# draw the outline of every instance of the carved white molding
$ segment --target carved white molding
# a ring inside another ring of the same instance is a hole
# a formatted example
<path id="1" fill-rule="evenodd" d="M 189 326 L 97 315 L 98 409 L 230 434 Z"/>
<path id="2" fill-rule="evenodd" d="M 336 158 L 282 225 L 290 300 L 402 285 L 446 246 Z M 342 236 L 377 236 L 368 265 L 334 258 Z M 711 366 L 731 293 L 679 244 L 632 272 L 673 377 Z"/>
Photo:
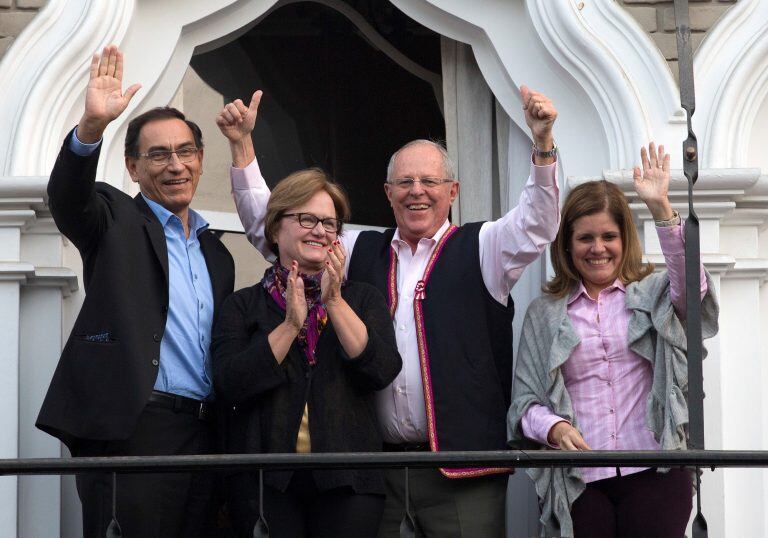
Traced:
<path id="1" fill-rule="evenodd" d="M 697 107 L 692 121 L 698 138 L 700 154 L 700 166 L 714 168 L 725 168 L 743 166 L 746 162 L 747 152 L 754 119 L 768 92 L 768 2 L 761 0 L 741 0 L 728 10 L 721 20 L 710 30 L 695 55 L 694 62 Z"/>
<path id="2" fill-rule="evenodd" d="M 17 176 L 40 175 L 49 172 L 61 142 L 62 136 L 77 119 L 74 115 L 83 97 L 90 54 L 108 43 L 122 41 L 135 3 L 131 0 L 112 0 L 108 2 L 97 0 L 51 0 L 38 14 L 15 41 L 4 57 L 0 69 L 0 85 L 4 90 L 4 98 L 0 108 L 0 121 L 4 127 L 0 134 L 0 173 Z"/>
<path id="3" fill-rule="evenodd" d="M 471 45 L 479 66 L 495 96 L 513 120 L 524 132 L 528 131 L 521 112 L 518 85 L 525 84 L 548 94 L 559 108 L 560 114 L 555 129 L 566 173 L 570 175 L 593 173 L 595 168 L 620 168 L 634 165 L 640 145 L 652 138 L 672 143 L 685 137 L 684 112 L 679 106 L 678 91 L 665 61 L 649 37 L 623 9 L 611 0 L 595 0 L 580 10 L 579 3 L 572 0 L 528 0 L 524 2 L 486 2 L 481 4 L 456 0 L 392 0 L 394 4 L 415 20 L 451 38 Z"/>
<path id="4" fill-rule="evenodd" d="M 529 0 L 528 4 L 532 19 L 539 29 L 549 50 L 579 83 L 600 115 L 606 134 L 610 152 L 610 167 L 619 168 L 636 163 L 639 147 L 652 138 L 670 142 L 684 136 L 685 111 L 680 108 L 678 89 L 663 57 L 643 28 L 614 0 L 598 0 L 586 3 L 569 0 Z M 583 136 L 582 129 L 575 129 Z"/>
<path id="5" fill-rule="evenodd" d="M 35 268 L 32 264 L 21 262 L 4 262 L 0 261 L 0 281 L 10 281 L 25 282 L 29 277 L 34 275 Z"/>
<path id="6" fill-rule="evenodd" d="M 580 10 L 575 0 L 528 0 L 524 2 L 488 2 L 480 5 L 456 0 L 392 0 L 395 5 L 417 21 L 446 36 L 471 44 L 481 69 L 497 99 L 518 126 L 527 131 L 520 107 L 518 85 L 524 83 L 548 93 L 562 110 L 556 128 L 566 174 L 594 173 L 595 168 L 619 168 L 633 165 L 638 146 L 652 137 L 670 142 L 682 138 L 681 111 L 677 105 L 675 84 L 657 49 L 633 19 L 611 0 L 595 0 Z M 124 115 L 111 125 L 105 134 L 99 176 L 126 190 L 133 189 L 122 162 L 122 141 L 128 120 L 149 108 L 171 102 L 196 47 L 210 49 L 237 36 L 275 6 L 275 0 L 164 1 L 136 0 L 51 0 L 12 46 L 0 66 L 0 83 L 10 98 L 0 103 L 0 121 L 9 128 L 0 133 L 0 172 L 9 175 L 39 175 L 49 172 L 64 135 L 77 120 L 82 106 L 90 54 L 108 43 L 118 43 L 126 54 L 125 83 L 141 82 L 143 86 Z"/>
<path id="7" fill-rule="evenodd" d="M 64 298 L 68 297 L 73 293 L 78 290 L 78 278 L 76 273 L 69 268 L 59 267 L 35 267 L 33 274 L 27 274 L 24 286 L 43 287 L 52 287 L 60 289 Z"/>
<path id="8" fill-rule="evenodd" d="M 703 169 L 699 171 L 698 179 L 694 189 L 697 212 L 700 204 L 711 202 L 715 200 L 726 200 L 734 204 L 743 200 L 768 178 L 761 175 L 760 169 L 754 168 L 733 168 L 729 169 Z M 633 184 L 633 171 L 629 169 L 603 170 L 602 175 L 597 177 L 584 177 L 572 176 L 567 178 L 566 186 L 570 189 L 588 181 L 604 179 L 617 185 L 631 202 L 637 199 Z M 681 169 L 671 169 L 670 174 L 670 182 L 669 195 L 673 203 L 687 202 L 687 181 Z"/>

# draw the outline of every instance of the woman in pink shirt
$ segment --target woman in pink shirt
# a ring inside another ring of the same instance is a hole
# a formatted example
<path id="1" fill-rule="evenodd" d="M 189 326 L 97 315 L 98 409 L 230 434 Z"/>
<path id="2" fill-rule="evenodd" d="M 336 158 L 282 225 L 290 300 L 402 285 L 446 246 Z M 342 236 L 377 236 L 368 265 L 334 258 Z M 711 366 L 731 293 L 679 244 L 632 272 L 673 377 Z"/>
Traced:
<path id="1" fill-rule="evenodd" d="M 545 295 L 532 303 L 526 315 L 519 351 L 508 425 L 511 444 L 526 447 L 526 440 L 551 448 L 567 450 L 649 450 L 686 448 L 687 408 L 687 363 L 685 355 L 685 291 L 684 250 L 681 219 L 668 200 L 669 156 L 652 144 L 641 150 L 642 169 L 634 168 L 634 188 L 653 216 L 666 265 L 666 272 L 653 273 L 653 265 L 642 263 L 640 243 L 626 199 L 617 186 L 605 181 L 586 182 L 572 190 L 565 202 L 559 232 L 550 249 L 555 276 L 545 287 Z M 592 537 L 640 536 L 682 537 L 691 511 L 691 473 L 676 468 L 665 473 L 645 468 L 604 468 L 530 470 L 541 498 L 542 522 L 561 536 Z M 704 338 L 716 334 L 717 306 L 702 266 L 700 283 Z"/>

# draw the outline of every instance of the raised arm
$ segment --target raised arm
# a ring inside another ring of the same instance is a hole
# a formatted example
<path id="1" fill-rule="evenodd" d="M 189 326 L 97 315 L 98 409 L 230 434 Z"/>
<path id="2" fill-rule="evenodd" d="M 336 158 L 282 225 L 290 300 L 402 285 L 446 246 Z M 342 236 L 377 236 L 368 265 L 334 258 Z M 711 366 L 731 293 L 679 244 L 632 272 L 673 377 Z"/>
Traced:
<path id="1" fill-rule="evenodd" d="M 225 105 L 217 117 L 216 122 L 223 135 L 228 139 L 232 158 L 232 166 L 238 168 L 246 168 L 255 158 L 255 152 L 251 136 L 253 131 L 258 113 L 258 109 L 263 93 L 260 89 L 253 93 L 248 107 L 239 99 Z"/>
<path id="2" fill-rule="evenodd" d="M 238 214 L 249 242 L 269 261 L 276 259 L 264 234 L 264 222 L 270 191 L 261 174 L 256 158 L 251 134 L 255 124 L 262 95 L 261 91 L 257 89 L 252 96 L 248 107 L 239 99 L 225 105 L 216 119 L 218 127 L 229 143 L 232 159 L 230 174 L 232 194 Z"/>
<path id="3" fill-rule="evenodd" d="M 552 130 L 557 116 L 557 112 L 551 100 L 542 93 L 534 91 L 524 85 L 520 88 L 526 122 L 529 127 L 534 145 L 533 158 L 534 165 L 543 166 L 554 164 L 555 160 L 554 152 L 555 148 Z"/>
<path id="4" fill-rule="evenodd" d="M 670 176 L 670 156 L 665 153 L 663 144 L 657 148 L 652 141 L 647 148 L 641 148 L 641 158 L 642 172 L 640 167 L 634 167 L 633 177 L 635 191 L 645 204 L 655 221 L 657 233 L 665 260 L 670 286 L 670 297 L 676 313 L 681 320 L 686 318 L 685 290 L 685 264 L 683 226 L 680 217 L 672 208 L 668 196 Z M 707 284 L 703 266 L 700 261 L 700 294 L 702 300 L 707 292 Z"/>
<path id="5" fill-rule="evenodd" d="M 485 285 L 491 295 L 502 304 L 506 304 L 511 288 L 520 277 L 526 266 L 537 259 L 546 247 L 555 237 L 559 223 L 559 191 L 557 185 L 557 169 L 552 130 L 557 114 L 554 104 L 544 95 L 521 86 L 521 94 L 525 116 L 534 144 L 530 174 L 517 205 L 501 218 L 496 221 L 484 224 L 480 232 L 480 252 L 481 268 Z"/>
<path id="6" fill-rule="evenodd" d="M 48 186 L 49 206 L 57 226 L 81 250 L 93 242 L 106 227 L 108 215 L 104 202 L 97 196 L 94 185 L 98 155 L 98 145 L 107 126 L 123 112 L 134 95 L 140 89 L 140 84 L 134 84 L 122 92 L 123 55 L 114 44 L 104 48 L 101 55 L 95 54 L 91 61 L 84 111 L 78 125 L 66 141 L 52 172 Z M 82 151 L 83 144 L 91 144 L 90 148 Z M 78 141 L 81 149 L 74 153 Z"/>

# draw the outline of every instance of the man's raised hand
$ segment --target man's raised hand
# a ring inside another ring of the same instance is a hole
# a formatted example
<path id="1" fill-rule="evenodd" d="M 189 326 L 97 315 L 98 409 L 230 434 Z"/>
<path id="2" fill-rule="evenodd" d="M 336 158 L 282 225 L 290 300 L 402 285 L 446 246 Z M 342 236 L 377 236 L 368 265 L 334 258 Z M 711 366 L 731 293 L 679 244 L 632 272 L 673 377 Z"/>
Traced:
<path id="1" fill-rule="evenodd" d="M 94 54 L 91 61 L 89 81 L 86 93 L 85 110 L 78 126 L 77 131 L 78 139 L 85 143 L 94 143 L 101 139 L 102 135 L 108 124 L 120 115 L 127 107 L 130 101 L 137 91 L 141 88 L 141 84 L 133 84 L 123 92 L 122 87 L 123 65 L 123 55 L 115 45 L 109 45 L 103 49 L 102 54 Z"/>
<path id="2" fill-rule="evenodd" d="M 526 122 L 531 131 L 534 142 L 538 148 L 545 151 L 553 148 L 553 142 L 552 129 L 557 116 L 557 112 L 551 100 L 543 94 L 532 90 L 525 86 L 521 86 L 520 90 Z"/>

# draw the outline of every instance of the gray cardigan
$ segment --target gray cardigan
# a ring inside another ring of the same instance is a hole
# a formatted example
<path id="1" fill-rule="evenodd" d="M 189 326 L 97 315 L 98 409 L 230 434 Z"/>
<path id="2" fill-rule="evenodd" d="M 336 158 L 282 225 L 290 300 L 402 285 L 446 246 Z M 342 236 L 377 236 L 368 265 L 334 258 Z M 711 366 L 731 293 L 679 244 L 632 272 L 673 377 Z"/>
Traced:
<path id="1" fill-rule="evenodd" d="M 646 422 L 663 450 L 686 449 L 688 415 L 687 398 L 688 386 L 685 327 L 674 313 L 666 271 L 649 275 L 641 281 L 627 284 L 625 298 L 626 308 L 632 311 L 628 328 L 628 346 L 633 351 L 650 362 L 653 368 L 653 380 L 647 403 Z M 520 421 L 530 405 L 536 403 L 546 406 L 555 414 L 568 420 L 578 429 L 578 425 L 560 367 L 569 357 L 579 341 L 567 313 L 568 296 L 559 299 L 546 295 L 536 299 L 529 307 L 524 320 L 513 385 L 513 400 L 508 413 L 508 437 L 511 446 L 518 448 L 547 448 L 524 437 Z M 542 469 L 528 469 L 528 474 L 534 481 L 541 505 L 542 536 L 574 536 L 569 508 L 586 487 L 577 469 L 572 468 Z M 713 292 L 714 286 L 707 272 L 708 291 L 702 302 L 702 334 L 705 339 L 717 334 L 718 305 Z"/>

